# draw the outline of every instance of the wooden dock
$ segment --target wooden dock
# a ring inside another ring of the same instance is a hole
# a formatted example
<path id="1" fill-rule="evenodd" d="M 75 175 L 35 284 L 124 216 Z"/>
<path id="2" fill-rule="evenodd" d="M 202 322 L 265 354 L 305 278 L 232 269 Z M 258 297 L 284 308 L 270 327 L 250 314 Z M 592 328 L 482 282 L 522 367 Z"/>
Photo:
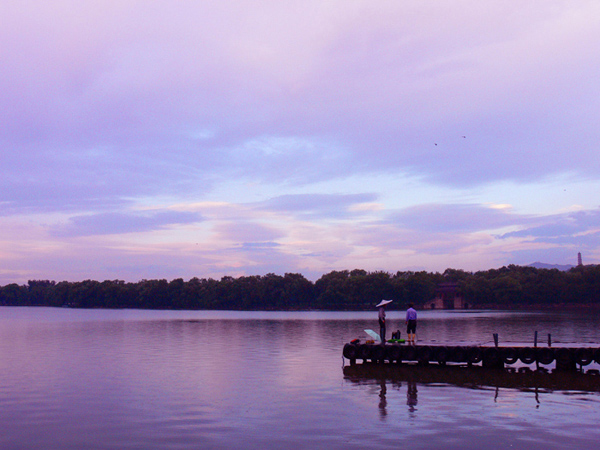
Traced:
<path id="1" fill-rule="evenodd" d="M 489 368 L 503 368 L 517 364 L 524 365 L 548 366 L 554 363 L 557 370 L 576 370 L 592 363 L 600 364 L 600 347 L 578 346 L 567 346 L 561 345 L 544 347 L 521 345 L 457 345 L 425 344 L 412 345 L 402 344 L 387 344 L 347 343 L 343 349 L 343 356 L 350 361 L 351 366 L 355 364 L 357 360 L 379 364 L 390 364 L 415 363 L 421 365 L 436 364 L 440 365 L 453 364 L 479 365 Z"/>

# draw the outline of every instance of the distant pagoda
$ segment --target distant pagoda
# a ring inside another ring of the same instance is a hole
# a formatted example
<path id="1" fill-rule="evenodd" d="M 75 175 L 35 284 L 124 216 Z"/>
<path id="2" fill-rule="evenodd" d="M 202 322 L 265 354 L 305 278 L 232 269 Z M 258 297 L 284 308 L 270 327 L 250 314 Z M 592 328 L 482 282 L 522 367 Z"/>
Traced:
<path id="1" fill-rule="evenodd" d="M 440 283 L 437 287 L 435 293 L 436 297 L 424 305 L 424 309 L 468 309 L 469 305 L 465 300 L 460 291 L 458 283 L 452 282 L 448 282 L 444 283 Z"/>
<path id="2" fill-rule="evenodd" d="M 582 259 L 582 257 L 581 252 L 578 252 L 578 264 L 576 265 L 581 266 L 583 266 Z"/>

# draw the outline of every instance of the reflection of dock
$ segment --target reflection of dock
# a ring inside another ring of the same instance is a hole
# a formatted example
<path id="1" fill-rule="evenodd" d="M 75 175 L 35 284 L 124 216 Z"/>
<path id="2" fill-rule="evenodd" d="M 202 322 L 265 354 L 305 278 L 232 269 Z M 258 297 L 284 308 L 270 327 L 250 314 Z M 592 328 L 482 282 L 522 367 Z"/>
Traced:
<path id="1" fill-rule="evenodd" d="M 519 362 L 526 365 L 545 366 L 555 363 L 556 369 L 561 370 L 572 371 L 595 362 L 600 364 L 600 348 L 563 346 L 555 347 L 542 347 L 521 345 L 509 346 L 463 345 L 459 346 L 443 345 L 360 344 L 347 343 L 343 349 L 343 356 L 350 360 L 351 366 L 355 365 L 357 360 L 378 364 L 412 362 L 424 365 L 435 363 L 441 366 L 448 364 L 466 364 L 470 366 L 481 364 L 482 367 L 502 369 L 507 365 L 513 365 Z"/>
<path id="2" fill-rule="evenodd" d="M 600 376 L 574 371 L 556 371 L 550 372 L 543 370 L 490 370 L 480 366 L 446 366 L 430 365 L 426 366 L 412 365 L 380 364 L 364 363 L 344 367 L 344 377 L 351 382 L 358 384 L 375 380 L 385 380 L 393 383 L 398 382 L 429 384 L 449 384 L 461 387 L 474 388 L 489 387 L 523 389 L 567 390 L 588 391 L 595 392 L 600 391 Z"/>

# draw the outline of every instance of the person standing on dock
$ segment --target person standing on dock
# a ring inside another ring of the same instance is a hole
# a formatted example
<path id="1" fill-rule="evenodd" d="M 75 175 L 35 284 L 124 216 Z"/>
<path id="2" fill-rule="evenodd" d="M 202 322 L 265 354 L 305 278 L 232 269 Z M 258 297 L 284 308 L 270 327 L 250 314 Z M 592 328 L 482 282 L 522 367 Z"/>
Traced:
<path id="1" fill-rule="evenodd" d="M 409 303 L 406 315 L 407 333 L 408 342 L 414 344 L 416 341 L 417 315 L 415 308 L 413 303 Z"/>
<path id="2" fill-rule="evenodd" d="M 375 306 L 379 309 L 378 317 L 379 321 L 380 329 L 381 344 L 385 344 L 386 340 L 385 336 L 386 332 L 386 319 L 385 306 L 393 301 L 391 300 L 383 300 Z"/>

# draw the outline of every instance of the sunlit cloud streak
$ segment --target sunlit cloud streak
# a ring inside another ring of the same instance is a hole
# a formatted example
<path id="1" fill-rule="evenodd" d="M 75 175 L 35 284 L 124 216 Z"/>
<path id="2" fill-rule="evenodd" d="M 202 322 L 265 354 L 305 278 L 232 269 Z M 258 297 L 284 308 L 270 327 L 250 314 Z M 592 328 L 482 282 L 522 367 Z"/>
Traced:
<path id="1" fill-rule="evenodd" d="M 70 217 L 67 224 L 60 226 L 53 227 L 51 231 L 56 236 L 62 237 L 67 236 L 75 237 L 80 236 L 134 233 L 145 232 L 163 228 L 170 225 L 196 223 L 203 219 L 197 214 L 188 212 L 170 211 L 147 211 L 135 214 L 113 213 L 104 213 L 92 215 Z"/>
<path id="2" fill-rule="evenodd" d="M 562 245 L 576 245 L 587 248 L 596 248 L 600 243 L 600 210 L 597 209 L 592 211 L 581 211 L 555 216 L 545 217 L 537 219 L 533 224 L 520 230 L 507 233 L 501 236 L 503 239 L 508 238 L 524 238 L 537 243 L 544 243 Z"/>
<path id="3" fill-rule="evenodd" d="M 300 217 L 316 219 L 332 219 L 347 218 L 358 215 L 362 212 L 358 209 L 354 208 L 355 206 L 373 202 L 377 200 L 377 194 L 363 193 L 365 194 L 305 194 L 285 195 L 272 198 L 262 203 L 259 208 L 280 213 L 292 213 Z"/>
<path id="4" fill-rule="evenodd" d="M 455 204 L 425 204 L 399 211 L 390 215 L 389 220 L 398 227 L 426 232 L 465 233 L 497 229 L 513 225 L 524 219 L 502 209 L 487 207 L 483 205 Z"/>

